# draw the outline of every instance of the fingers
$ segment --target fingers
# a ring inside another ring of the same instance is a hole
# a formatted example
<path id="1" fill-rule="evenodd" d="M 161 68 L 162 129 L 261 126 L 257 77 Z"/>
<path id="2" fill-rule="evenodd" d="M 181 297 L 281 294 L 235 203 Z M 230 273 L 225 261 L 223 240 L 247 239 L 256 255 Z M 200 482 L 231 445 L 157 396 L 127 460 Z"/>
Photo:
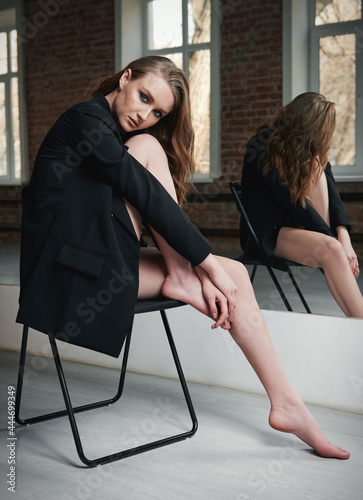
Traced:
<path id="1" fill-rule="evenodd" d="M 228 320 L 231 324 L 233 322 L 234 318 L 236 303 L 237 288 L 234 282 L 228 276 L 228 280 L 224 283 L 213 282 L 220 293 L 219 297 L 218 295 L 219 302 L 217 301 L 220 305 L 222 302 L 225 307 L 223 307 L 223 311 L 226 311 Z"/>
<path id="2" fill-rule="evenodd" d="M 228 274 L 211 255 L 206 265 L 207 258 L 202 265 L 207 267 L 197 266 L 196 271 L 202 283 L 203 293 L 209 308 L 211 315 L 214 319 L 218 318 L 212 327 L 214 329 L 220 326 L 224 328 L 229 329 L 234 319 L 234 315 L 236 304 L 237 288 L 234 282 Z"/>
<path id="3" fill-rule="evenodd" d="M 205 296 L 208 294 L 204 293 L 206 301 L 208 305 L 208 308 L 210 312 L 211 317 L 216 320 L 219 316 L 219 311 L 217 307 L 216 298 L 215 294 L 209 296 Z"/>
<path id="4" fill-rule="evenodd" d="M 228 312 L 228 304 L 226 298 L 222 296 L 216 299 L 216 303 L 218 307 L 219 311 L 219 315 L 217 321 L 212 325 L 212 329 L 215 329 L 227 323 L 229 323 L 228 318 L 229 313 Z"/>
<path id="5" fill-rule="evenodd" d="M 356 254 L 349 259 L 349 263 L 353 274 L 356 280 L 358 278 L 359 274 L 359 265 L 358 260 Z"/>
<path id="6" fill-rule="evenodd" d="M 206 300 L 210 313 L 211 317 L 216 321 L 211 328 L 214 329 L 221 327 L 224 329 L 229 330 L 231 327 L 231 322 L 229 318 L 229 312 L 227 299 L 221 294 L 215 293 L 217 294 L 210 295 Z"/>

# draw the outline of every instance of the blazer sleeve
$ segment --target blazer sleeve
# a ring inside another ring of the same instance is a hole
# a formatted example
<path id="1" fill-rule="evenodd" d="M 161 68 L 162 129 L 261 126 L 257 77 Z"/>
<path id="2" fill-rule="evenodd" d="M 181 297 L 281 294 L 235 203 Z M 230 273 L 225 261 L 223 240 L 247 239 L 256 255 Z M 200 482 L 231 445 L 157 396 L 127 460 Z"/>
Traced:
<path id="1" fill-rule="evenodd" d="M 111 186 L 116 194 L 123 197 L 128 201 L 138 210 L 145 221 L 165 239 L 170 246 L 195 266 L 201 263 L 211 251 L 212 247 L 169 194 L 158 180 L 132 156 L 128 153 L 127 149 L 117 137 L 118 130 L 111 117 L 106 116 L 103 111 L 87 111 L 77 112 L 72 118 L 69 133 L 70 141 L 73 147 L 82 157 L 84 165 L 102 178 L 105 182 Z"/>

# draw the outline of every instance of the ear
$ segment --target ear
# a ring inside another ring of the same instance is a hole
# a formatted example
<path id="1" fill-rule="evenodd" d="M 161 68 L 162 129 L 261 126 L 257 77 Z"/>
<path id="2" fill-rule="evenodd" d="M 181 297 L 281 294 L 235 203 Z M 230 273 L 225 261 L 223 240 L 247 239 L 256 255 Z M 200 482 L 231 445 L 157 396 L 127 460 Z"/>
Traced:
<path id="1" fill-rule="evenodd" d="M 120 90 L 131 80 L 131 76 L 132 72 L 131 69 L 126 69 L 121 76 L 119 80 L 119 86 Z"/>

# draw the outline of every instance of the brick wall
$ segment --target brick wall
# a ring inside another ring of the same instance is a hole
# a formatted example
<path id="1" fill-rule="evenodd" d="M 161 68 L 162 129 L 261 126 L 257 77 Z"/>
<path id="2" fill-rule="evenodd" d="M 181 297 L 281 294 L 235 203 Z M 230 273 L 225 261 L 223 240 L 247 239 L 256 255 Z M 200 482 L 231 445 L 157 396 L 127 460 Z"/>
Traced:
<path id="1" fill-rule="evenodd" d="M 38 149 L 47 131 L 62 112 L 72 105 L 84 99 L 85 90 L 90 82 L 102 76 L 114 73 L 114 0 L 45 0 L 41 2 L 34 0 L 24 0 L 24 14 L 20 36 L 24 45 L 25 59 L 25 89 L 27 120 L 29 164 L 31 170 Z M 0 239 L 18 242 L 21 213 L 20 201 L 20 188 L 0 187 Z"/>
<path id="2" fill-rule="evenodd" d="M 228 181 L 240 179 L 246 142 L 256 126 L 265 116 L 274 112 L 282 103 L 282 0 L 223 0 L 221 6 L 221 154 L 222 176 L 213 183 L 197 185 L 198 194 L 192 196 L 186 207 L 187 213 L 214 245 L 215 251 L 236 254 L 240 252 L 238 233 L 238 217 L 229 192 Z M 33 165 L 37 150 L 46 132 L 61 112 L 84 97 L 84 90 L 95 77 L 114 73 L 114 9 L 112 0 L 92 1 L 80 0 L 44 0 L 43 5 L 54 5 L 47 13 L 36 0 L 25 0 L 25 11 L 23 28 L 26 62 L 25 75 L 29 156 L 29 166 Z M 19 239 L 20 209 L 20 188 L 0 188 L 0 237 L 9 240 Z M 339 185 L 346 207 L 352 222 L 356 245 L 363 259 L 363 183 Z"/>

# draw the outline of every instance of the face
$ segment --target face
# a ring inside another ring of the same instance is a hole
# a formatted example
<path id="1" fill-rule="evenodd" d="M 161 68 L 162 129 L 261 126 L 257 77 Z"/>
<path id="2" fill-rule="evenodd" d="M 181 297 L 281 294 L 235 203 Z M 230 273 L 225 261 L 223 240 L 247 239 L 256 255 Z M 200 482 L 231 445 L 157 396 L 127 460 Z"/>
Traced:
<path id="1" fill-rule="evenodd" d="M 119 83 L 119 89 L 115 90 L 115 95 L 111 103 L 112 114 L 124 131 L 128 133 L 144 129 L 151 127 L 168 114 L 173 109 L 174 103 L 174 97 L 171 89 L 168 83 L 159 75 L 152 73 L 135 80 L 131 80 L 131 70 L 126 70 L 121 77 Z"/>

